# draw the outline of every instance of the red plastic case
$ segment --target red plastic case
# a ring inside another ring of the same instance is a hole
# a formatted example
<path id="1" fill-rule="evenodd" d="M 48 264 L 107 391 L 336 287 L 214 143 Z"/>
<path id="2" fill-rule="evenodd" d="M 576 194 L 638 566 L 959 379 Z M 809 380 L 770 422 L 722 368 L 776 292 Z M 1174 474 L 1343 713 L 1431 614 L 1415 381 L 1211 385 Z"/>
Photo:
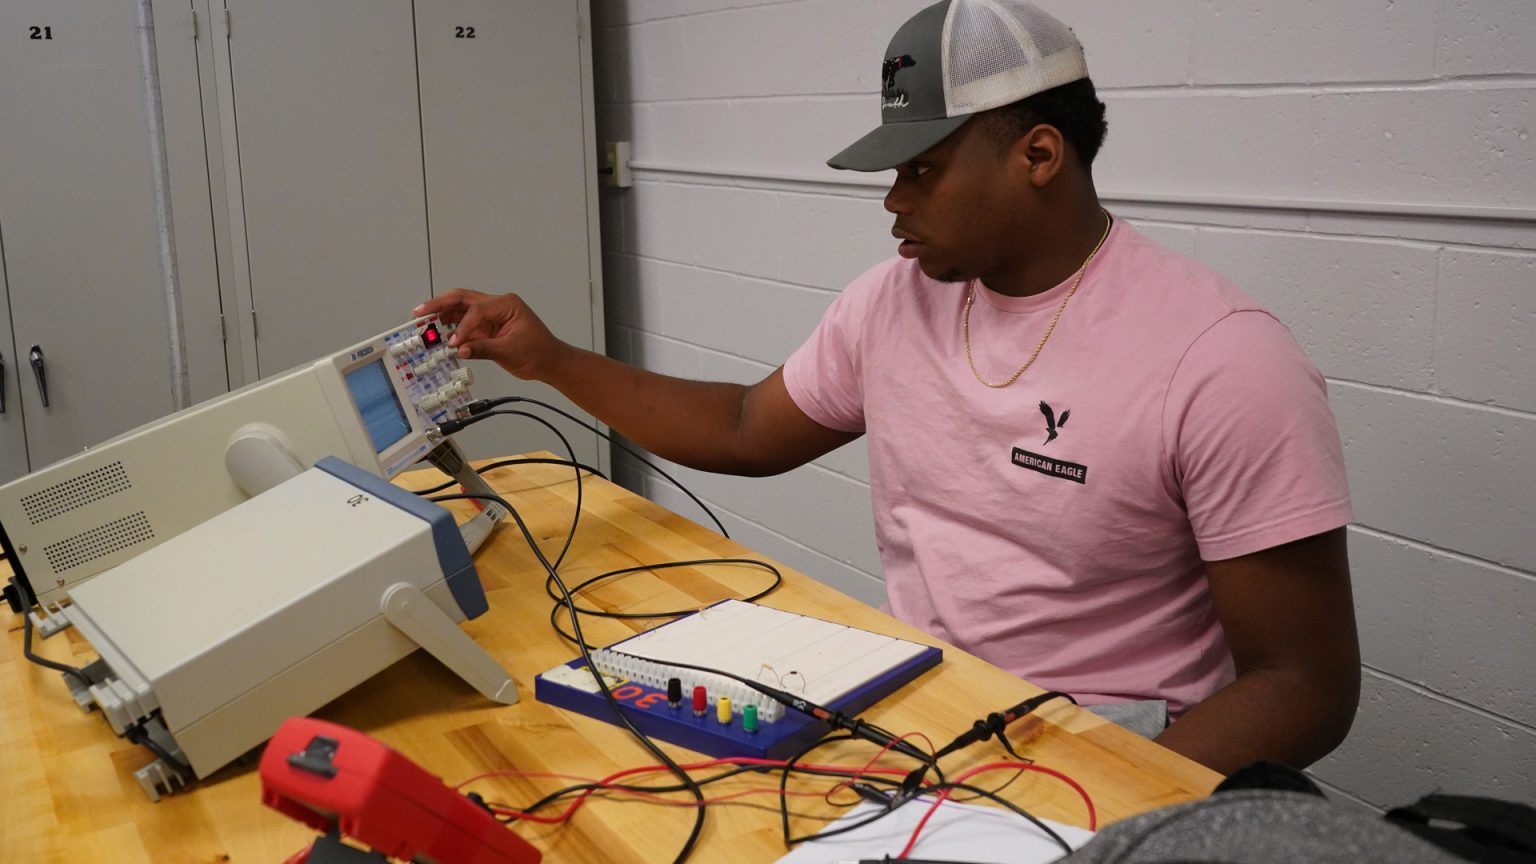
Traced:
<path id="1" fill-rule="evenodd" d="M 362 732 L 314 718 L 298 717 L 286 720 L 267 745 L 260 764 L 263 803 L 306 825 L 325 831 L 335 830 L 389 857 L 409 861 L 418 856 L 443 864 L 538 864 L 541 853 L 482 808 L 410 760 Z"/>

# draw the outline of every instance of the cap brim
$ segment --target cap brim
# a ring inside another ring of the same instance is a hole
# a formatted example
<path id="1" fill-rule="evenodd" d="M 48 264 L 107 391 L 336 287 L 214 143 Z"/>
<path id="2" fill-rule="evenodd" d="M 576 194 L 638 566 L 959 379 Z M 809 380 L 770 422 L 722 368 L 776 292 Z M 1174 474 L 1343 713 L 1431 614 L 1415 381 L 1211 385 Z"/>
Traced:
<path id="1" fill-rule="evenodd" d="M 891 169 L 907 162 L 937 144 L 972 117 L 968 115 L 916 121 L 884 123 L 827 161 L 831 168 L 860 171 L 881 171 Z"/>

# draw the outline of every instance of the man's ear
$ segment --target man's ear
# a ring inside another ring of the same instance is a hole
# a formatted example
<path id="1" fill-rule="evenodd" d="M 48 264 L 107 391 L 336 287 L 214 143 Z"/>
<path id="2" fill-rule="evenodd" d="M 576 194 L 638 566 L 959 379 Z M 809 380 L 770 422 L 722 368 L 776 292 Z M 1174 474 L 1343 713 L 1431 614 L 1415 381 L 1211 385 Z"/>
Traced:
<path id="1" fill-rule="evenodd" d="M 1037 124 L 1014 142 L 1010 155 L 1026 168 L 1029 183 L 1038 188 L 1046 186 L 1062 171 L 1067 155 L 1065 139 L 1056 127 L 1046 124 Z"/>

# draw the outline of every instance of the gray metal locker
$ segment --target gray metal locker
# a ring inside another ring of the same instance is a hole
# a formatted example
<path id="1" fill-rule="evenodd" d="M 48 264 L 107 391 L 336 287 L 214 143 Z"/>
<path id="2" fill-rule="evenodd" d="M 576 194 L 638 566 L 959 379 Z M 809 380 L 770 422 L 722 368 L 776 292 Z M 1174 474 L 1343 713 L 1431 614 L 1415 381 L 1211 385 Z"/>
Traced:
<path id="1" fill-rule="evenodd" d="M 459 287 L 491 292 L 519 291 L 558 337 L 584 348 L 601 351 L 603 342 L 599 275 L 594 270 L 597 231 L 590 128 L 590 54 L 584 4 L 573 0 L 419 0 L 415 7 L 423 147 L 433 283 L 438 294 Z M 483 422 L 460 436 L 473 457 L 541 449 L 562 453 L 558 440 L 541 426 L 514 417 Z M 551 388 L 522 382 L 489 364 L 476 364 L 476 392 L 484 396 L 526 395 L 581 414 Z M 595 434 L 551 415 L 575 448 L 579 460 L 595 465 L 603 449 Z"/>
<path id="2" fill-rule="evenodd" d="M 173 410 L 169 339 L 145 105 L 135 3 L 116 0 L 6 0 L 0 12 L 0 229 L 13 344 L 5 346 L 8 386 L 5 434 L 11 440 L 16 412 L 24 413 L 30 467 L 41 466 Z M 167 104 L 166 131 L 177 139 L 177 157 L 194 161 L 203 136 L 195 100 L 188 111 L 178 104 Z M 201 212 L 197 206 L 198 173 L 188 172 L 187 211 L 177 217 L 178 231 L 209 219 L 206 176 L 201 181 Z M 212 291 L 212 303 L 193 303 L 188 328 L 207 327 L 210 307 L 217 316 L 217 286 L 194 282 L 196 288 Z M 191 41 L 167 44 L 162 54 L 192 52 Z M 199 385 L 203 391 L 220 389 L 216 370 Z M 14 456 L 9 454 L 3 469 L 14 477 Z"/>
<path id="3" fill-rule="evenodd" d="M 169 201 L 189 398 L 194 402 L 309 360 L 402 321 L 422 298 L 455 286 L 523 292 L 562 338 L 599 351 L 603 342 L 587 0 L 151 0 Z M 0 415 L 0 481 L 45 464 L 176 409 L 155 183 L 134 0 L 6 0 L 0 8 L 0 316 L 5 409 Z M 475 455 L 559 446 L 539 427 L 486 424 L 466 442 Z M 477 392 L 559 398 L 485 365 Z M 560 421 L 584 461 L 607 464 L 597 436 Z M 48 406 L 26 355 L 35 344 L 47 380 Z"/>
<path id="4" fill-rule="evenodd" d="M 204 123 L 206 102 L 214 94 L 204 92 L 201 74 L 203 67 L 211 65 L 207 30 L 195 16 L 188 0 L 153 0 L 157 68 L 164 127 L 164 142 L 171 196 L 176 266 L 180 296 L 191 403 L 199 402 L 230 390 L 223 317 L 234 287 L 221 284 L 214 238 L 214 211 L 210 174 L 210 150 Z"/>
<path id="5" fill-rule="evenodd" d="M 431 289 L 411 0 L 228 0 L 227 30 L 216 43 L 216 83 L 234 126 L 220 131 L 232 140 L 236 162 L 225 170 L 239 185 L 231 200 L 243 223 L 243 262 L 237 260 L 234 273 L 254 311 L 255 358 L 244 358 L 245 381 L 277 373 L 400 323 Z"/>
<path id="6" fill-rule="evenodd" d="M 18 386 L 27 372 L 25 364 L 18 364 L 14 344 L 7 329 L 0 337 L 0 409 L 0 462 L 0 483 L 28 474 L 29 468 L 27 456 L 25 423 L 19 401 Z M 0 266 L 0 321 L 6 322 L 10 320 L 4 268 Z M 3 222 L 0 222 L 0 261 L 3 261 Z"/>

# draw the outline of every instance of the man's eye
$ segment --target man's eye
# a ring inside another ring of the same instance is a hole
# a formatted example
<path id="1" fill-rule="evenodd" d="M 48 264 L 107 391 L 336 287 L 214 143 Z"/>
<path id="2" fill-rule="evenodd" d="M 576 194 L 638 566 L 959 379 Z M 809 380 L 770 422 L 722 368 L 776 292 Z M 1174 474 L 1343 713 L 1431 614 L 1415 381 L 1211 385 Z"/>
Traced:
<path id="1" fill-rule="evenodd" d="M 910 164 L 908 167 L 913 176 L 920 177 L 929 172 L 933 166 L 926 164 Z"/>

